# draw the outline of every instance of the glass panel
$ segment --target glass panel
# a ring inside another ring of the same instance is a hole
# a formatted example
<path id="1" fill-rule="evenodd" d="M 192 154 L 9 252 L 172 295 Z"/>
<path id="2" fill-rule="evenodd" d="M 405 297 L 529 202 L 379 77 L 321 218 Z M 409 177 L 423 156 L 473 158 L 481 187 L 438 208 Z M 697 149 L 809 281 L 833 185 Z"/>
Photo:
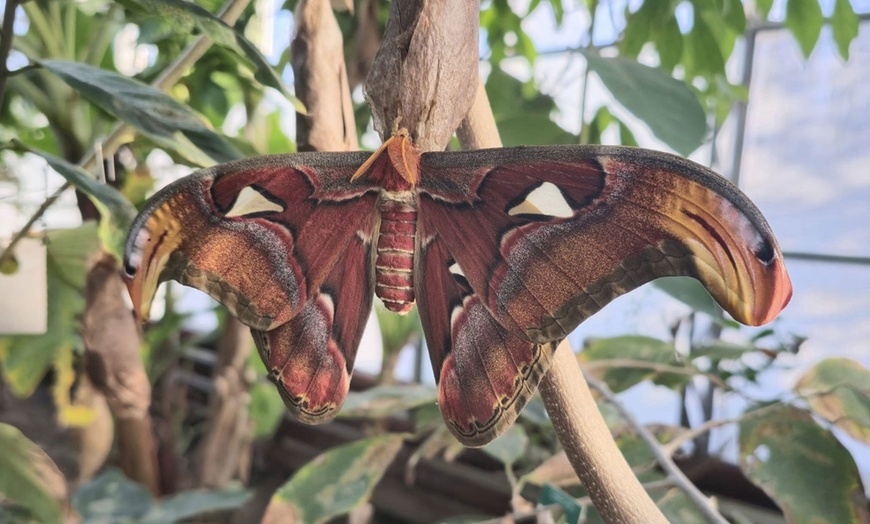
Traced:
<path id="1" fill-rule="evenodd" d="M 785 250 L 870 257 L 870 119 L 870 51 L 870 24 L 864 22 L 859 38 L 852 45 L 849 63 L 845 63 L 838 55 L 828 27 L 824 29 L 818 46 L 808 61 L 804 61 L 792 36 L 785 30 L 765 31 L 758 34 L 746 131 L 746 145 L 741 174 L 741 186 L 763 210 Z"/>

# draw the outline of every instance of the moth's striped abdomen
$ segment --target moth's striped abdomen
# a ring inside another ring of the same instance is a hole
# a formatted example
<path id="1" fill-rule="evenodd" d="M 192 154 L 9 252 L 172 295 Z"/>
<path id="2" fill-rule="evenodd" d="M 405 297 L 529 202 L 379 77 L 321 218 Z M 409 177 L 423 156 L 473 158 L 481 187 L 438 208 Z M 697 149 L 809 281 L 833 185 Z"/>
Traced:
<path id="1" fill-rule="evenodd" d="M 376 273 L 376 294 L 388 309 L 397 313 L 407 313 L 413 306 L 415 299 L 413 288 L 413 274 L 417 211 L 411 192 L 392 193 L 387 191 L 382 198 L 379 208 L 381 217 L 381 223 L 377 246 Z"/>

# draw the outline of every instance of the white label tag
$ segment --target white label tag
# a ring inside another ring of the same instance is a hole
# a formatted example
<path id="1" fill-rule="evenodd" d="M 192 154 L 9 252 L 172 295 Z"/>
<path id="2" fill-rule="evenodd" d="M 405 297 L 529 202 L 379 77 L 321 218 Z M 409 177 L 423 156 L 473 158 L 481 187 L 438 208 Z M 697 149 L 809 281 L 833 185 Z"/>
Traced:
<path id="1" fill-rule="evenodd" d="M 44 334 L 47 330 L 47 285 L 46 248 L 42 240 L 25 238 L 20 241 L 14 249 L 14 256 L 18 263 L 17 271 L 10 275 L 0 273 L 0 334 Z"/>

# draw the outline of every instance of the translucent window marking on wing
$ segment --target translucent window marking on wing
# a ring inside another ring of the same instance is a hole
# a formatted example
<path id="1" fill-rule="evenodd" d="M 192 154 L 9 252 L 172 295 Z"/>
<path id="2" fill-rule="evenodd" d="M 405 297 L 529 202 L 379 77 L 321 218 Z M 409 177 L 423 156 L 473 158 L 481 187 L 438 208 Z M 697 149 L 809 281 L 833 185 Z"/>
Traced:
<path id="1" fill-rule="evenodd" d="M 270 200 L 254 187 L 249 186 L 242 189 L 238 195 L 231 209 L 224 215 L 227 217 L 240 217 L 257 213 L 269 213 L 274 212 L 278 213 L 284 211 L 284 207 Z"/>
<path id="2" fill-rule="evenodd" d="M 464 288 L 469 289 L 471 287 L 468 281 L 466 276 L 462 270 L 458 263 L 451 259 L 452 260 L 448 260 L 448 272 L 452 275 L 454 279 L 458 284 Z"/>
<path id="3" fill-rule="evenodd" d="M 553 217 L 566 218 L 573 216 L 574 211 L 566 200 L 561 190 L 555 184 L 548 182 L 544 182 L 528 193 L 523 201 L 509 210 L 508 214 L 512 216 L 521 215 L 540 215 Z"/>

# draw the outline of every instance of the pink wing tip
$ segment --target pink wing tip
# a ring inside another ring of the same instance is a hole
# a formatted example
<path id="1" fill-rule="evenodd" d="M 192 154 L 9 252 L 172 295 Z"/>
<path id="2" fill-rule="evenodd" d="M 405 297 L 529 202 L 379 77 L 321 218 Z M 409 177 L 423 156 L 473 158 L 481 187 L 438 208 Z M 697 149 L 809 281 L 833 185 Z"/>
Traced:
<path id="1" fill-rule="evenodd" d="M 793 293 L 793 288 L 789 277 L 784 265 L 781 260 L 777 260 L 769 280 L 765 285 L 766 289 L 759 293 L 759 302 L 756 309 L 756 314 L 752 315 L 752 325 L 762 325 L 770 322 L 779 315 L 789 303 Z"/>

